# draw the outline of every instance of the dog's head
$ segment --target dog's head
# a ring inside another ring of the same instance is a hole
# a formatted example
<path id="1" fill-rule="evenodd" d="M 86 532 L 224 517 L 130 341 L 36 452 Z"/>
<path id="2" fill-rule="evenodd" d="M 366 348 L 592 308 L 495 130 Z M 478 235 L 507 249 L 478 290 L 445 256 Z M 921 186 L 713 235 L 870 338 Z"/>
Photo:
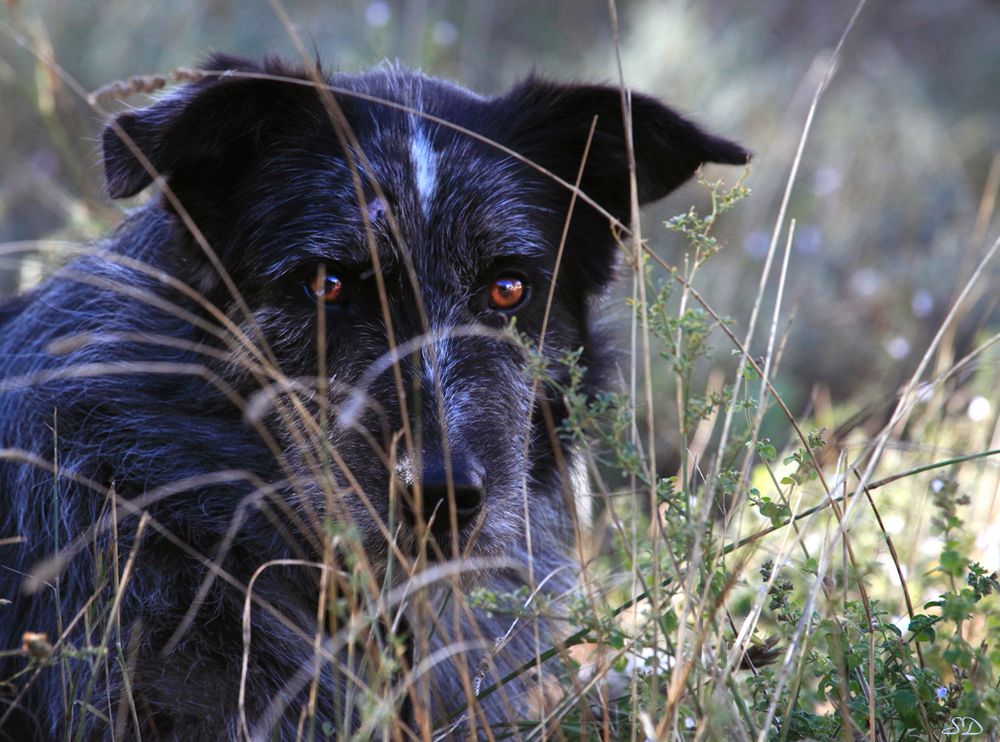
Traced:
<path id="1" fill-rule="evenodd" d="M 543 539 L 564 529 L 572 453 L 550 428 L 564 415 L 558 393 L 526 372 L 531 345 L 553 359 L 582 346 L 593 366 L 603 351 L 587 345 L 590 300 L 612 281 L 617 260 L 616 224 L 630 221 L 632 158 L 638 203 L 659 199 L 689 178 L 705 162 L 744 164 L 748 154 L 737 145 L 708 134 L 652 98 L 631 94 L 632 138 L 625 137 L 622 93 L 615 87 L 557 84 L 531 78 L 498 97 L 481 97 L 445 82 L 394 69 L 324 79 L 268 60 L 261 65 L 216 56 L 206 78 L 168 95 L 150 108 L 123 113 L 105 130 L 104 153 L 108 190 L 114 198 L 134 195 L 161 174 L 169 188 L 157 205 L 176 219 L 178 242 L 159 260 L 233 319 L 224 362 L 217 369 L 257 410 L 265 408 L 296 513 L 327 513 L 358 526 L 371 554 L 385 553 L 390 535 L 411 552 L 426 529 L 447 556 L 452 547 L 488 555 L 514 554 L 523 545 L 527 518 Z"/>

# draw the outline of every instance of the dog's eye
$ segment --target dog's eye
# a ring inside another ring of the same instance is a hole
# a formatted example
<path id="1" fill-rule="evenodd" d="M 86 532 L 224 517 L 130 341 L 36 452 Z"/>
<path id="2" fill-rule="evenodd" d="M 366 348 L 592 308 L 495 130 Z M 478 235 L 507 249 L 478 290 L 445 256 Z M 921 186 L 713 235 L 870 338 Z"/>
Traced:
<path id="1" fill-rule="evenodd" d="M 520 277 L 509 275 L 504 275 L 494 280 L 490 287 L 489 296 L 489 304 L 492 309 L 503 311 L 509 311 L 520 305 L 524 300 L 526 293 L 526 286 Z"/>
<path id="2" fill-rule="evenodd" d="M 311 300 L 330 305 L 344 304 L 346 297 L 346 293 L 344 283 L 338 276 L 325 274 L 321 272 L 303 285 L 307 295 Z"/>

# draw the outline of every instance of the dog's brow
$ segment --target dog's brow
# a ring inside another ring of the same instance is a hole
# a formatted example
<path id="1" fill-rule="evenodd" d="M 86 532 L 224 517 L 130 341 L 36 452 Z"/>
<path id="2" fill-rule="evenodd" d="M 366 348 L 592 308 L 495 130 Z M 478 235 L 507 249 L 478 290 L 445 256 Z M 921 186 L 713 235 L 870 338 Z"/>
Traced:
<path id="1" fill-rule="evenodd" d="M 533 239 L 525 235 L 512 235 L 508 233 L 489 237 L 484 242 L 482 249 L 484 256 L 491 260 L 520 259 L 536 259 L 544 257 L 548 251 L 540 238 Z"/>
<path id="2" fill-rule="evenodd" d="M 372 276 L 372 254 L 368 243 L 361 234 L 353 236 L 359 238 L 341 242 L 334 242 L 324 235 L 318 235 L 313 238 L 297 241 L 280 262 L 263 271 L 264 274 L 283 274 L 290 269 L 301 268 L 303 264 L 314 263 L 325 263 L 355 270 L 363 277 Z M 398 259 L 393 250 L 384 245 L 378 244 L 378 259 L 384 271 L 391 269 Z"/>
<path id="3" fill-rule="evenodd" d="M 546 249 L 540 244 L 528 242 L 519 242 L 517 243 L 504 243 L 495 253 L 496 257 L 501 258 L 511 257 L 512 258 L 536 258 L 543 257 L 546 253 Z"/>

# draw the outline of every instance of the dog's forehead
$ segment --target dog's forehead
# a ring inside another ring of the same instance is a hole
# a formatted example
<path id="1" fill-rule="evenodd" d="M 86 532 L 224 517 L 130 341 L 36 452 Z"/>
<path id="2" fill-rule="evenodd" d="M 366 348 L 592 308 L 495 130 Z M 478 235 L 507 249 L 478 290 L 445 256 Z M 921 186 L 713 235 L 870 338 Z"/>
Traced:
<path id="1" fill-rule="evenodd" d="M 392 70 L 333 78 L 334 88 L 353 91 L 356 96 L 338 94 L 351 128 L 348 148 L 327 119 L 319 130 L 306 126 L 267 154 L 260 177 L 254 178 L 245 191 L 246 206 L 237 241 L 250 249 L 258 271 L 277 274 L 290 262 L 309 256 L 319 260 L 359 264 L 370 261 L 371 235 L 389 263 L 396 245 L 405 244 L 419 273 L 470 273 L 499 258 L 515 256 L 539 258 L 550 252 L 545 237 L 548 218 L 536 179 L 525 177 L 525 168 L 500 149 L 462 130 L 488 130 L 482 123 L 490 101 L 445 82 L 402 71 Z"/>
<path id="2" fill-rule="evenodd" d="M 446 82 L 399 70 L 358 76 L 357 91 L 365 97 L 354 102 L 354 116 L 364 160 L 371 168 L 370 175 L 396 196 L 399 208 L 430 217 L 437 205 L 456 206 L 456 199 L 462 197 L 484 206 L 514 199 L 518 189 L 512 161 L 497 147 L 490 144 L 488 132 L 478 131 L 489 116 L 489 100 Z M 483 192 L 496 195 L 493 199 L 481 198 Z"/>
<path id="3" fill-rule="evenodd" d="M 502 149 L 491 144 L 488 136 L 476 131 L 487 115 L 489 100 L 446 82 L 399 70 L 389 70 L 352 77 L 352 88 L 363 96 L 352 103 L 354 133 L 360 152 L 354 163 L 368 196 L 366 206 L 369 217 L 379 217 L 390 208 L 403 238 L 414 252 L 438 253 L 473 241 L 478 252 L 536 256 L 542 252 L 542 233 L 536 226 L 541 208 L 535 185 L 524 177 L 524 169 Z M 341 178 L 354 173 L 338 172 Z"/>

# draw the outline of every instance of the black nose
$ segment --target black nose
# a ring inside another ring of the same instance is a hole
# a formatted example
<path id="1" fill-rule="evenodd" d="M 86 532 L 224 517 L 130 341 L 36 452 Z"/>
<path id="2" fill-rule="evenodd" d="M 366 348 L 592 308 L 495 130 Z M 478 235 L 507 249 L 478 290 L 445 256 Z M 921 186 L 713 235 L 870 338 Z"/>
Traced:
<path id="1" fill-rule="evenodd" d="M 482 468 L 467 457 L 457 452 L 451 452 L 450 466 L 446 467 L 443 455 L 425 455 L 420 479 L 421 487 L 423 521 L 431 524 L 432 531 L 436 534 L 448 533 L 451 527 L 451 514 L 453 510 L 458 529 L 461 530 L 476 518 L 482 507 L 484 497 Z M 413 522 L 412 512 L 407 512 Z"/>

